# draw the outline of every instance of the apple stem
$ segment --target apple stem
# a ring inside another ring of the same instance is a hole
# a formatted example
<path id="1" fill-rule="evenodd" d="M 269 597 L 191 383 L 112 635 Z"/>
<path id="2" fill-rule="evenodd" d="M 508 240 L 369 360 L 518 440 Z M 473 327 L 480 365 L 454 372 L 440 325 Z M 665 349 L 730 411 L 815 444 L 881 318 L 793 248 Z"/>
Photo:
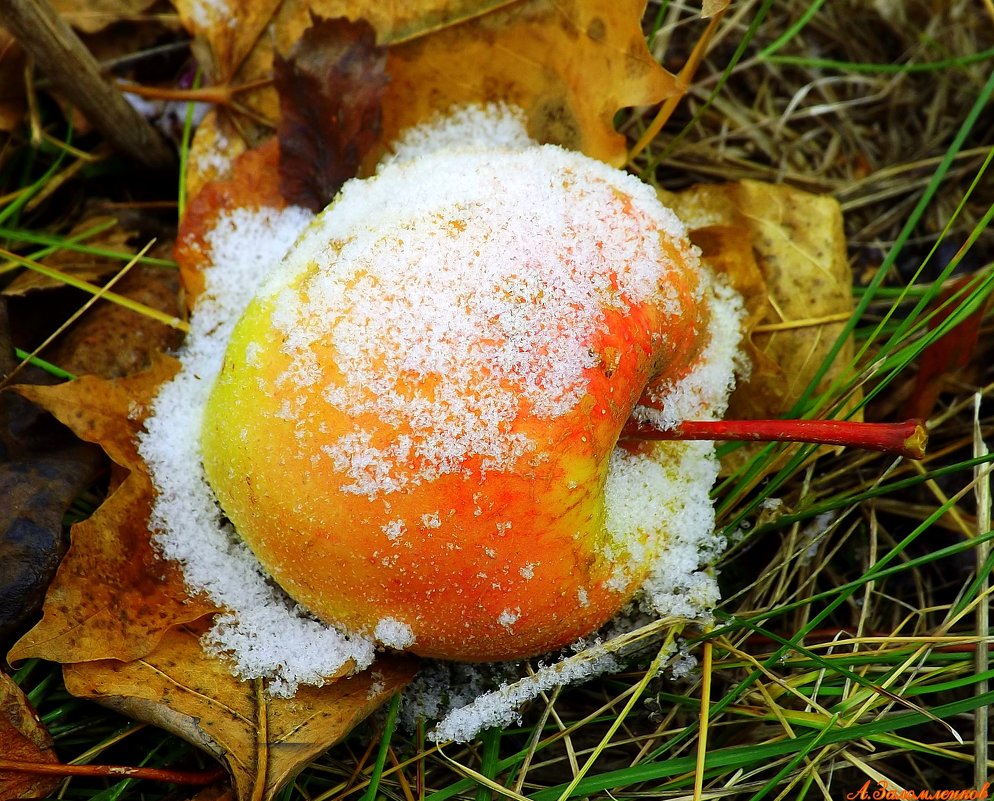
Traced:
<path id="1" fill-rule="evenodd" d="M 922 420 L 914 419 L 898 423 L 869 423 L 839 420 L 736 420 L 686 421 L 670 429 L 660 430 L 648 424 L 629 421 L 625 426 L 620 437 L 621 441 L 648 440 L 727 440 L 776 442 L 802 442 L 815 444 L 849 446 L 899 455 L 918 461 L 924 457 L 928 434 Z"/>

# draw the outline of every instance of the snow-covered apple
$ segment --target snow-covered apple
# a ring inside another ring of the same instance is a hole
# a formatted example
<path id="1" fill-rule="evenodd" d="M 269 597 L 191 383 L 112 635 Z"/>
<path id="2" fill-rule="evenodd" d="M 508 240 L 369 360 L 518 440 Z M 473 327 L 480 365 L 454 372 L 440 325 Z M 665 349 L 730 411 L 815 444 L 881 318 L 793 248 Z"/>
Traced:
<path id="1" fill-rule="evenodd" d="M 666 553 L 673 525 L 711 528 L 707 490 L 714 478 L 714 463 L 705 449 L 702 470 L 687 469 L 688 443 L 617 443 L 649 383 L 657 406 L 673 421 L 720 416 L 733 376 L 740 311 L 738 299 L 704 270 L 678 219 L 638 179 L 576 153 L 550 146 L 469 143 L 402 151 L 373 178 L 348 183 L 337 200 L 309 226 L 251 303 L 231 335 L 221 371 L 207 404 L 202 443 L 205 472 L 223 510 L 271 576 L 302 606 L 324 621 L 422 655 L 467 660 L 509 659 L 546 652 L 590 633 L 626 604 Z"/>

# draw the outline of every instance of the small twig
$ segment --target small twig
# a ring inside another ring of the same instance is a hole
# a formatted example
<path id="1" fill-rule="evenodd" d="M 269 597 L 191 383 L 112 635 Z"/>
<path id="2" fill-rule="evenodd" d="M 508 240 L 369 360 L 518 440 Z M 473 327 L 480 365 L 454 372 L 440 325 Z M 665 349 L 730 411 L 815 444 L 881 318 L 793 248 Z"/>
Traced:
<path id="1" fill-rule="evenodd" d="M 274 81 L 270 76 L 234 86 L 225 85 L 185 88 L 151 87 L 119 80 L 116 85 L 124 92 L 142 97 L 147 99 L 169 101 L 204 102 L 219 105 L 226 105 L 231 104 L 234 96 L 239 93 L 251 91 L 271 85 Z"/>
<path id="2" fill-rule="evenodd" d="M 122 777 L 196 786 L 212 784 L 226 777 L 227 773 L 222 767 L 201 771 L 184 771 L 155 768 L 106 765 L 69 765 L 58 763 L 38 763 L 4 759 L 0 759 L 0 771 L 5 771 L 43 775 L 101 777 Z"/>
<path id="3" fill-rule="evenodd" d="M 71 29 L 46 0 L 4 0 L 0 5 L 0 21 L 13 35 L 64 96 L 73 104 L 79 107 L 94 126 L 118 149 L 139 162 L 155 169 L 174 164 L 174 156 L 160 135 L 138 111 L 128 104 L 118 89 L 102 77 L 98 63 Z"/>

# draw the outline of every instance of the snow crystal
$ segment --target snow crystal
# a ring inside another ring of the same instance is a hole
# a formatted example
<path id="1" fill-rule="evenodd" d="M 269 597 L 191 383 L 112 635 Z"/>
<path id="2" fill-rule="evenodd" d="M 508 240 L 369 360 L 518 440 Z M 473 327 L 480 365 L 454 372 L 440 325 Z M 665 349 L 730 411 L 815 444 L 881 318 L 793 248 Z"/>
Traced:
<path id="1" fill-rule="evenodd" d="M 484 148 L 520 149 L 532 146 L 536 143 L 526 134 L 524 113 L 519 109 L 502 103 L 491 103 L 484 105 L 469 105 L 457 107 L 403 133 L 392 147 L 393 153 L 383 161 L 383 165 L 396 161 L 410 161 L 429 153 L 445 150 L 477 150 Z"/>
<path id="2" fill-rule="evenodd" d="M 384 646 L 398 650 L 405 650 L 415 643 L 415 636 L 409 625 L 393 618 L 382 618 L 374 629 L 374 638 Z"/>
<path id="3" fill-rule="evenodd" d="M 555 687 L 581 682 L 602 674 L 619 671 L 622 666 L 610 653 L 603 653 L 593 658 L 583 655 L 574 656 L 540 669 L 512 684 L 504 684 L 498 689 L 480 695 L 471 702 L 448 713 L 428 736 L 435 742 L 453 741 L 464 742 L 471 740 L 482 730 L 493 727 L 504 727 L 519 721 L 518 707 Z"/>
<path id="4" fill-rule="evenodd" d="M 741 323 L 744 313 L 741 297 L 731 288 L 715 281 L 712 287 L 710 339 L 691 373 L 678 382 L 656 387 L 651 400 L 661 405 L 660 409 L 640 405 L 633 413 L 635 419 L 651 423 L 655 427 L 665 430 L 673 427 L 683 420 L 719 419 L 724 412 L 728 396 L 734 385 L 736 375 L 744 376 L 748 375 L 749 361 L 740 347 Z"/>
<path id="5" fill-rule="evenodd" d="M 513 625 L 520 619 L 521 613 L 520 607 L 516 607 L 515 609 L 504 609 L 498 617 L 498 623 L 509 631 L 513 631 Z"/>

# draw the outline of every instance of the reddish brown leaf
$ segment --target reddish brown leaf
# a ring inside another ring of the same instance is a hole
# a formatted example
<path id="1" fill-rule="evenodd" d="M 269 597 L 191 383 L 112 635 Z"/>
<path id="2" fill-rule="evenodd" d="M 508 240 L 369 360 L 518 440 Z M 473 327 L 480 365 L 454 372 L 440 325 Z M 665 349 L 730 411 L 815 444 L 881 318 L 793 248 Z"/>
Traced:
<path id="1" fill-rule="evenodd" d="M 162 358 L 151 370 L 133 377 L 111 381 L 88 376 L 56 387 L 18 387 L 19 392 L 57 417 L 84 440 L 100 444 L 125 476 L 93 516 L 73 527 L 70 548 L 46 597 L 43 620 L 17 643 L 9 656 L 14 661 L 34 656 L 65 663 L 109 658 L 127 660 L 141 657 L 153 650 L 167 629 L 217 611 L 204 600 L 187 596 L 179 568 L 159 558 L 149 541 L 148 520 L 154 489 L 137 452 L 134 440 L 156 388 L 175 373 L 176 362 Z"/>
<path id="2" fill-rule="evenodd" d="M 11 678 L 0 672 L 0 756 L 7 760 L 29 763 L 52 764 L 58 762 L 51 737 L 40 721 L 24 695 Z M 29 772 L 0 770 L 0 801 L 45 797 L 61 782 L 61 777 L 37 775 Z"/>
<path id="3" fill-rule="evenodd" d="M 204 287 L 203 271 L 210 263 L 210 249 L 207 238 L 222 214 L 238 209 L 283 208 L 287 205 L 280 191 L 278 168 L 279 153 L 277 140 L 271 139 L 257 148 L 243 153 L 233 161 L 231 178 L 208 183 L 190 202 L 180 225 L 174 255 L 180 270 L 180 277 L 186 292 L 188 306 L 192 307 Z"/>
<path id="4" fill-rule="evenodd" d="M 919 366 L 911 396 L 906 400 L 902 416 L 923 419 L 930 417 L 941 392 L 956 375 L 970 364 L 976 350 L 983 321 L 989 302 L 990 297 L 974 312 L 939 339 L 926 348 L 920 357 Z M 968 292 L 955 300 L 951 300 L 971 281 L 971 276 L 964 276 L 945 289 L 933 303 L 930 310 L 936 312 L 929 323 L 929 329 L 934 331 L 960 308 L 961 304 L 972 297 Z"/>
<path id="5" fill-rule="evenodd" d="M 355 176 L 362 160 L 378 143 L 381 129 L 381 100 L 389 79 L 386 73 L 386 49 L 376 45 L 374 28 L 364 20 L 349 22 L 346 18 L 316 19 L 285 60 L 277 54 L 274 62 L 275 86 L 279 93 L 281 117 L 278 129 L 280 148 L 280 187 L 288 203 L 320 211 L 332 200 L 346 180 Z"/>

